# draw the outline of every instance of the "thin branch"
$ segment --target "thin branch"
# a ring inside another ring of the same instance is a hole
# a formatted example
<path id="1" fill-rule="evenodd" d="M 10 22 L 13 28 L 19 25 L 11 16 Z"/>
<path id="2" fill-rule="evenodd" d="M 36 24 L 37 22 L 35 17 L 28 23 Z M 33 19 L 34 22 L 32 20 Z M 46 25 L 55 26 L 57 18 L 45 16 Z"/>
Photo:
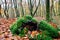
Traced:
<path id="1" fill-rule="evenodd" d="M 36 8 L 36 10 L 34 12 L 33 17 L 37 11 L 40 4 L 40 0 L 39 0 L 38 5 Z"/>

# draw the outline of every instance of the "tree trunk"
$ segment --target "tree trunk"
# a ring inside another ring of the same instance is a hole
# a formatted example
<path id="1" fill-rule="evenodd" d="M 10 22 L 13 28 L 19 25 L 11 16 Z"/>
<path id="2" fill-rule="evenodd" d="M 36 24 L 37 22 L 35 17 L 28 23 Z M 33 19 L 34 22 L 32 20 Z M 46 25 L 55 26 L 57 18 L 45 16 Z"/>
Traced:
<path id="1" fill-rule="evenodd" d="M 7 12 L 8 11 L 7 8 L 7 4 L 6 0 L 5 1 L 5 6 L 4 13 L 7 19 L 9 18 L 9 16 Z"/>
<path id="2" fill-rule="evenodd" d="M 21 5 L 20 3 L 21 6 L 22 16 L 24 16 L 24 9 L 22 4 L 22 0 L 20 0 Z"/>
<path id="3" fill-rule="evenodd" d="M 40 4 L 40 0 L 39 0 L 38 4 L 33 14 L 33 17 L 35 15 L 37 11 Z"/>
<path id="4" fill-rule="evenodd" d="M 29 6 L 28 4 L 29 8 L 30 14 L 33 18 L 36 13 L 38 9 L 40 2 L 40 0 L 39 1 L 37 6 L 36 7 L 35 11 L 33 12 L 34 3 L 32 3 L 33 1 L 32 0 L 28 0 L 28 2 Z M 37 0 L 35 0 L 35 1 L 36 1 Z"/>
<path id="5" fill-rule="evenodd" d="M 53 14 L 52 16 L 53 12 L 53 0 L 51 0 L 51 4 L 50 13 L 51 20 L 52 18 Z"/>
<path id="6" fill-rule="evenodd" d="M 19 12 L 17 8 L 17 0 L 13 0 L 15 10 L 16 14 L 16 17 L 19 17 L 20 16 Z"/>
<path id="7" fill-rule="evenodd" d="M 50 0 L 46 0 L 46 19 L 49 23 L 50 19 Z"/>
<path id="8" fill-rule="evenodd" d="M 50 15 L 51 19 L 53 19 L 53 16 L 56 16 L 54 8 L 54 0 L 51 0 L 51 4 Z"/>
<path id="9" fill-rule="evenodd" d="M 9 10 L 9 18 L 15 18 L 15 14 L 13 8 L 12 9 L 13 4 L 12 0 L 10 0 L 11 4 L 11 8 Z"/>
<path id="10" fill-rule="evenodd" d="M 1 12 L 1 4 L 0 7 L 0 19 L 2 17 Z"/>
<path id="11" fill-rule="evenodd" d="M 60 17 L 60 0 L 59 1 L 59 6 L 58 7 L 59 15 Z"/>

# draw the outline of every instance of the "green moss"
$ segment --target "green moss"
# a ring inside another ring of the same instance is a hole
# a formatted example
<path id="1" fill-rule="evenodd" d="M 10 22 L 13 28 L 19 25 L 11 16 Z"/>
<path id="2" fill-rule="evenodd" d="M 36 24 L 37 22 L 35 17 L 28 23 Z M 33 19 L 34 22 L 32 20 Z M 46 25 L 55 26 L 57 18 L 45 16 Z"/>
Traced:
<path id="1" fill-rule="evenodd" d="M 18 24 L 14 23 L 10 26 L 10 30 L 12 30 L 14 27 L 15 26 Z"/>
<path id="2" fill-rule="evenodd" d="M 15 22 L 10 28 L 11 32 L 14 34 L 19 34 L 17 24 Z"/>
<path id="3" fill-rule="evenodd" d="M 44 31 L 45 30 L 49 32 L 50 34 L 50 36 L 54 37 L 58 37 L 59 33 L 58 35 L 58 30 L 52 26 L 47 22 L 43 20 L 43 22 L 42 20 L 39 24 L 39 29 Z"/>
<path id="4" fill-rule="evenodd" d="M 41 34 L 38 34 L 37 36 L 37 40 L 41 40 Z"/>
<path id="5" fill-rule="evenodd" d="M 21 27 L 23 23 L 24 24 L 27 20 L 23 17 L 19 19 L 18 19 L 16 23 L 17 23 L 17 26 Z"/>
<path id="6" fill-rule="evenodd" d="M 34 18 L 32 18 L 32 22 L 38 23 L 36 22 L 38 21 Z"/>
<path id="7" fill-rule="evenodd" d="M 33 16 L 27 15 L 23 17 L 26 19 L 31 20 L 33 18 L 31 17 Z"/>
<path id="8" fill-rule="evenodd" d="M 54 40 L 50 37 L 48 36 L 45 36 L 41 37 L 41 40 Z"/>

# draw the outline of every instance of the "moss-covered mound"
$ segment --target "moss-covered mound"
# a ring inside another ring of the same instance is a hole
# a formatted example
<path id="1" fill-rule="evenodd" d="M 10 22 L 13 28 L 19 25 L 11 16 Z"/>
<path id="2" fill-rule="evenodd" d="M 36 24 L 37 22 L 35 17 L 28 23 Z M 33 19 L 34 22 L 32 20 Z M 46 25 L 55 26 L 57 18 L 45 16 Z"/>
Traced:
<path id="1" fill-rule="evenodd" d="M 14 23 L 12 25 L 10 29 L 13 34 L 15 34 L 20 35 L 20 34 L 25 27 L 29 30 L 32 31 L 32 30 L 36 30 L 37 28 L 37 23 L 36 19 L 31 16 L 25 16 L 21 18 L 17 18 L 19 19 Z"/>
<path id="2" fill-rule="evenodd" d="M 26 35 L 28 31 L 32 31 L 30 32 L 35 31 L 37 30 L 38 32 L 41 31 L 42 33 L 43 34 L 38 33 L 38 35 L 33 38 L 31 37 L 28 37 L 32 40 L 52 40 L 52 38 L 55 38 L 59 36 L 58 30 L 51 25 L 46 21 L 43 20 L 38 23 L 36 19 L 31 16 L 25 16 L 21 18 L 18 18 L 16 22 L 12 24 L 10 29 L 12 33 L 12 34 L 16 35 L 20 35 L 18 36 L 22 37 Z M 29 35 L 31 36 L 31 34 Z"/>
<path id="3" fill-rule="evenodd" d="M 59 31 L 47 22 L 43 20 L 43 22 L 42 20 L 39 24 L 39 29 L 43 31 L 47 30 L 46 31 L 50 34 L 47 35 L 54 37 L 58 37 L 59 36 L 58 32 Z"/>

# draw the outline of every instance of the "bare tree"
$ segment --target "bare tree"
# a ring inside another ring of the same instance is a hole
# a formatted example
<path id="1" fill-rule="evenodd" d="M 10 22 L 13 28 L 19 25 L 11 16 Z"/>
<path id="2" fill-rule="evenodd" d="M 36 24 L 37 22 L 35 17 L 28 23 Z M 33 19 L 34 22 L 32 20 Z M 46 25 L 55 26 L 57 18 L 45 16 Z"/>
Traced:
<path id="1" fill-rule="evenodd" d="M 36 5 L 36 8 L 35 11 L 33 12 L 34 3 L 33 2 L 34 0 L 28 0 L 28 6 L 29 6 L 30 14 L 31 14 L 31 16 L 34 16 L 36 13 L 40 4 L 40 0 L 39 0 L 38 5 Z M 36 1 L 36 0 L 35 1 Z"/>

